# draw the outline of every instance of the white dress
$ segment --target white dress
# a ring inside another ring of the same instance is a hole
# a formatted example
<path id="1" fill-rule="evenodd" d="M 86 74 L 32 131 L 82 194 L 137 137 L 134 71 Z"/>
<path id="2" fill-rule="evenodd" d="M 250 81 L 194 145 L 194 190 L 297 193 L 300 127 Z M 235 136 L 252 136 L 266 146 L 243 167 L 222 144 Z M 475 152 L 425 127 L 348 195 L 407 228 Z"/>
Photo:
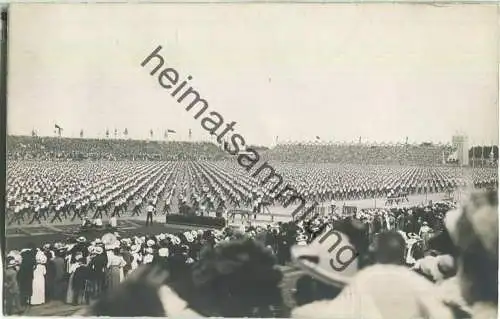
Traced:
<path id="1" fill-rule="evenodd" d="M 31 305 L 40 305 L 45 303 L 45 279 L 46 269 L 44 265 L 40 264 L 38 264 L 35 269 L 34 271 L 33 282 L 33 290 L 31 298 Z"/>
<path id="2" fill-rule="evenodd" d="M 130 269 L 129 273 L 134 270 L 138 268 L 139 265 L 142 260 L 142 256 L 138 253 L 134 253 L 133 256 L 133 260 L 131 264 L 131 271 Z"/>

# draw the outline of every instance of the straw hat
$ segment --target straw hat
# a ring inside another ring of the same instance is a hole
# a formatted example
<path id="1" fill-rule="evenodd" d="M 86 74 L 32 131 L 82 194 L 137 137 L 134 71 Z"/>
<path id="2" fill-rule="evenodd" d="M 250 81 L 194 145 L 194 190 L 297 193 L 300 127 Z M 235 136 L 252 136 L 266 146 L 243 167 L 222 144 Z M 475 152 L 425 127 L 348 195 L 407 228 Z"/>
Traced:
<path id="1" fill-rule="evenodd" d="M 145 254 L 143 261 L 145 264 L 150 263 L 153 261 L 153 255 L 149 254 L 147 254 L 146 256 Z"/>
<path id="2" fill-rule="evenodd" d="M 294 262 L 308 274 L 324 282 L 340 287 L 345 286 L 358 271 L 358 260 L 356 251 L 346 235 L 338 231 L 331 229 L 329 225 L 324 232 L 315 238 L 311 244 L 304 246 L 299 245 L 291 247 L 291 255 Z"/>
<path id="3" fill-rule="evenodd" d="M 17 266 L 19 264 L 17 260 L 14 258 L 12 258 L 8 260 L 7 267 L 10 268 Z"/>
<path id="4" fill-rule="evenodd" d="M 39 264 L 45 264 L 47 262 L 47 258 L 45 254 L 43 252 L 39 251 L 38 251 L 35 257 L 36 262 Z"/>
<path id="5" fill-rule="evenodd" d="M 86 242 L 86 238 L 82 236 L 78 238 L 77 241 L 79 243 L 81 243 Z"/>
<path id="6" fill-rule="evenodd" d="M 169 249 L 167 248 L 160 248 L 158 251 L 158 255 L 161 257 L 168 257 L 169 255 Z"/>

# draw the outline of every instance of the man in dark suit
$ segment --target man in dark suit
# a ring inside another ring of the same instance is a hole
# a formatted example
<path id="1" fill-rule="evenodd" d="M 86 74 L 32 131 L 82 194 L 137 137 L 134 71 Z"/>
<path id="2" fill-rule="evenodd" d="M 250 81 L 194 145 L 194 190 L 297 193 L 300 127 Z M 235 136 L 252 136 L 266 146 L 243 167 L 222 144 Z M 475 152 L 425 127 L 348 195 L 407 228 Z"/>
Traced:
<path id="1" fill-rule="evenodd" d="M 33 243 L 28 244 L 29 248 L 21 253 L 22 258 L 22 262 L 20 266 L 18 274 L 17 273 L 18 279 L 20 292 L 21 304 L 25 306 L 30 304 L 30 299 L 32 295 L 33 272 L 36 264 L 35 257 L 35 247 Z"/>
<path id="2" fill-rule="evenodd" d="M 95 285 L 94 289 L 95 297 L 97 297 L 104 291 L 105 287 L 105 272 L 107 265 L 108 260 L 107 255 L 102 248 L 103 247 L 98 247 L 97 251 L 97 255 L 92 259 L 89 266 L 92 272 Z"/>
<path id="3" fill-rule="evenodd" d="M 63 300 L 64 293 L 65 287 L 64 283 L 65 277 L 65 262 L 63 257 L 64 255 L 63 251 L 59 249 L 55 251 L 55 257 L 52 262 L 54 267 L 54 279 L 52 283 L 49 283 L 53 286 L 54 298 L 56 300 Z"/>

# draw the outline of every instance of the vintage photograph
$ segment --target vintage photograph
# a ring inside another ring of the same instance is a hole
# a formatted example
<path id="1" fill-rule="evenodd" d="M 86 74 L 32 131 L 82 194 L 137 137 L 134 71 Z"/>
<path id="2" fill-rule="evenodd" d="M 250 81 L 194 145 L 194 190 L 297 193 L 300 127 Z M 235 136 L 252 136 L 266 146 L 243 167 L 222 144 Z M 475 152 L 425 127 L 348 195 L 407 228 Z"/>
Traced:
<path id="1" fill-rule="evenodd" d="M 3 315 L 10 316 L 203 317 L 318 318 L 338 319 L 497 318 L 498 292 L 498 182 L 499 14 L 496 5 L 446 5 L 287 3 L 215 3 L 109 4 L 12 4 L 7 10 L 7 134 L 6 138 L 5 249 L 3 253 Z"/>

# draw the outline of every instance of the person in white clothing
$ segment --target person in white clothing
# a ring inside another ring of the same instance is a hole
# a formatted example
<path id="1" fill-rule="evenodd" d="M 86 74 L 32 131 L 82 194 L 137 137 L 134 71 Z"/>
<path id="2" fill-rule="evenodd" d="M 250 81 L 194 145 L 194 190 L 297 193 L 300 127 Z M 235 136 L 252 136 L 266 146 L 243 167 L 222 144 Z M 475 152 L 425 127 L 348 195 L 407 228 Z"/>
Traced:
<path id="1" fill-rule="evenodd" d="M 155 208 L 152 204 L 151 202 L 150 202 L 147 207 L 147 211 L 146 226 L 147 226 L 150 224 L 148 223 L 153 224 L 153 214 L 155 210 Z"/>
<path id="2" fill-rule="evenodd" d="M 40 305 L 45 303 L 45 280 L 46 270 L 45 263 L 48 261 L 45 255 L 42 251 L 38 251 L 35 258 L 37 264 L 34 270 L 33 279 L 33 286 L 32 290 L 33 292 L 30 300 L 32 305 Z"/>

